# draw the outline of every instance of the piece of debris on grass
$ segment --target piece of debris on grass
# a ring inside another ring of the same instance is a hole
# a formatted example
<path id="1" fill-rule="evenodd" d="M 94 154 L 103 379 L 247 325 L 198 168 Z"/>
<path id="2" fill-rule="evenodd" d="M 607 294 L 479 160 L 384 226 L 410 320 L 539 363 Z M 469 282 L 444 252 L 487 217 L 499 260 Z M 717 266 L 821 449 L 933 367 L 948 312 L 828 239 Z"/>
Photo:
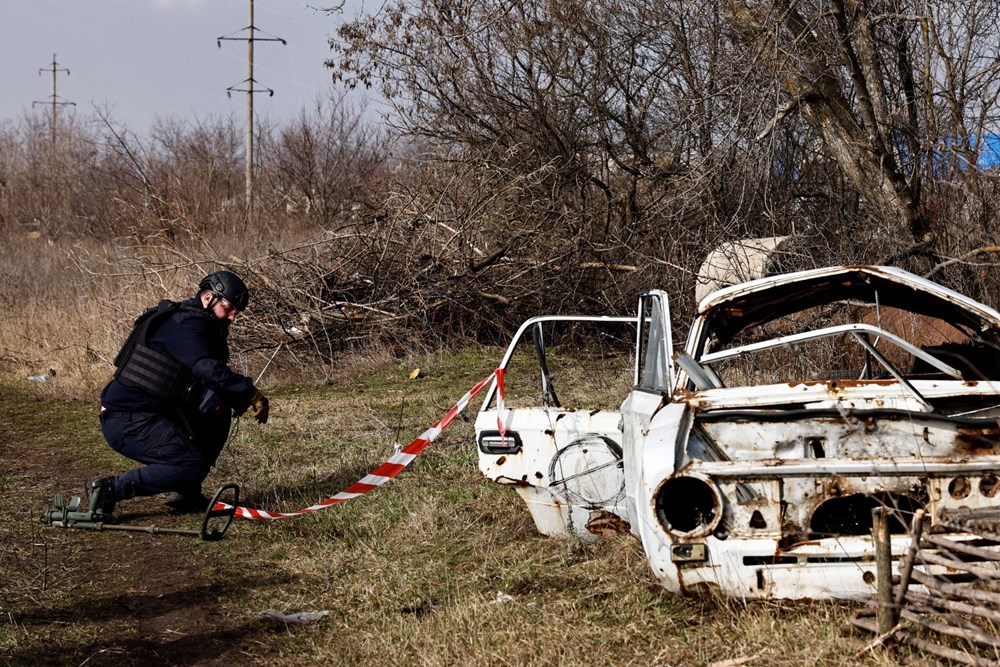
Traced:
<path id="1" fill-rule="evenodd" d="M 56 373 L 56 369 L 49 369 L 48 373 L 44 373 L 36 375 L 31 375 L 27 376 L 27 380 L 33 382 L 46 383 L 51 381 L 55 377 Z"/>
<path id="2" fill-rule="evenodd" d="M 492 604 L 502 604 L 513 601 L 514 598 L 511 595 L 498 591 L 495 598 L 489 602 Z"/>
<path id="3" fill-rule="evenodd" d="M 260 617 L 282 621 L 288 623 L 307 624 L 314 623 L 328 616 L 330 612 L 325 610 L 321 611 L 308 611 L 285 614 L 275 610 L 269 609 L 258 612 Z"/>

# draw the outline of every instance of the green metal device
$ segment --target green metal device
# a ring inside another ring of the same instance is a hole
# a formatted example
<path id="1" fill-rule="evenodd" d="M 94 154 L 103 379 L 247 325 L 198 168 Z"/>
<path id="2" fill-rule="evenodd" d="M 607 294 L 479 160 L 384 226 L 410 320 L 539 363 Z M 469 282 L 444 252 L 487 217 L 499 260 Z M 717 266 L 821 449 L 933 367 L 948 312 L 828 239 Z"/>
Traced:
<path id="1" fill-rule="evenodd" d="M 169 534 L 198 536 L 204 541 L 218 541 L 224 537 L 234 519 L 239 500 L 239 486 L 231 483 L 224 485 L 218 489 L 210 502 L 203 518 L 200 530 L 189 530 L 170 528 L 163 528 L 157 525 L 143 526 L 118 525 L 108 521 L 104 514 L 99 510 L 100 493 L 92 492 L 87 510 L 80 510 L 81 500 L 80 496 L 71 496 L 67 502 L 61 494 L 54 497 L 55 508 L 45 512 L 42 517 L 42 522 L 56 527 L 101 531 L 120 531 L 143 532 L 153 534 Z M 214 509 L 220 503 L 225 505 L 225 509 Z M 216 527 L 216 523 L 221 523 L 221 528 Z"/>

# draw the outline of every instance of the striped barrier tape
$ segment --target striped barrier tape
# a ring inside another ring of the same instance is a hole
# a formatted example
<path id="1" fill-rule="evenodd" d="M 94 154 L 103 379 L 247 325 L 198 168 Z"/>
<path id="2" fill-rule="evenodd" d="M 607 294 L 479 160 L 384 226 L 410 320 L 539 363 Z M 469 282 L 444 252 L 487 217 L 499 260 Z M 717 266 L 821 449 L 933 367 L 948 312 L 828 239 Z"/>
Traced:
<path id="1" fill-rule="evenodd" d="M 495 377 L 498 385 L 498 415 L 497 424 L 502 438 L 506 432 L 501 419 L 504 409 L 504 369 L 497 369 L 481 380 L 471 389 L 446 413 L 444 417 L 384 463 L 363 478 L 333 496 L 300 510 L 292 512 L 273 512 L 238 505 L 235 510 L 235 517 L 252 520 L 274 520 L 294 517 L 324 509 L 333 505 L 341 504 L 381 486 L 394 477 L 405 468 L 460 414 L 475 395 Z M 233 506 L 223 503 L 218 503 L 212 509 L 217 510 L 228 510 Z"/>

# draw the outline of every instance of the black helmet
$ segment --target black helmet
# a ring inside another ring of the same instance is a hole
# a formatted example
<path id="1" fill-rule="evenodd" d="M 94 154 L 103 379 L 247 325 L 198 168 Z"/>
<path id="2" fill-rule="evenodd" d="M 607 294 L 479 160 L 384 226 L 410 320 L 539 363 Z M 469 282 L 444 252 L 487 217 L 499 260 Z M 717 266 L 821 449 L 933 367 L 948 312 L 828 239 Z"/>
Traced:
<path id="1" fill-rule="evenodd" d="M 249 302 L 249 290 L 241 278 L 229 271 L 218 271 L 205 276 L 199 284 L 199 292 L 207 290 L 227 300 L 240 311 L 244 310 Z"/>

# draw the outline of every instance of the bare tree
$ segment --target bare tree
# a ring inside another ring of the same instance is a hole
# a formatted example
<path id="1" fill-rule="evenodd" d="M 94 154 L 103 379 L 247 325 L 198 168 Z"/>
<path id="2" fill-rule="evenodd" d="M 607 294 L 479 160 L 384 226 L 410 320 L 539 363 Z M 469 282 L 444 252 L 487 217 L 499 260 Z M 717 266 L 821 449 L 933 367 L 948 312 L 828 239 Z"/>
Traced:
<path id="1" fill-rule="evenodd" d="M 630 304 L 641 272 L 662 272 L 673 257 L 738 218 L 729 208 L 751 208 L 756 197 L 731 198 L 723 186 L 712 192 L 712 173 L 742 147 L 734 132 L 745 132 L 745 123 L 719 111 L 726 103 L 726 91 L 736 86 L 720 58 L 726 25 L 719 13 L 680 2 L 619 1 L 487 2 L 458 1 L 394 2 L 379 13 L 343 26 L 336 65 L 342 78 L 353 85 L 375 86 L 395 104 L 399 128 L 406 135 L 437 146 L 428 157 L 448 163 L 463 184 L 447 179 L 437 184 L 438 196 L 427 195 L 428 201 L 450 201 L 449 210 L 424 211 L 431 219 L 450 219 L 465 247 L 477 247 L 491 261 L 483 265 L 473 257 L 449 257 L 487 271 L 497 284 L 509 284 L 503 274 L 527 276 L 515 298 L 548 288 L 560 294 L 560 308 L 594 300 L 602 307 Z M 713 225 L 697 224 L 695 211 L 706 202 Z M 461 186 L 492 182 L 490 189 Z M 490 206 L 478 195 L 488 190 Z M 635 271 L 607 270 L 634 266 Z"/>
<path id="2" fill-rule="evenodd" d="M 384 133 L 375 129 L 366 117 L 364 107 L 350 104 L 342 91 L 317 100 L 311 111 L 303 110 L 296 120 L 283 127 L 262 134 L 262 181 L 273 193 L 276 201 L 285 205 L 286 212 L 300 214 L 327 225 L 354 212 L 377 208 L 377 204 L 370 201 L 369 192 L 378 190 L 377 184 L 382 182 L 388 148 Z"/>
<path id="3" fill-rule="evenodd" d="M 863 3 L 856 0 L 764 1 L 727 0 L 727 7 L 737 40 L 747 49 L 749 60 L 769 71 L 783 92 L 768 130 L 798 112 L 823 141 L 824 148 L 885 230 L 909 240 L 908 252 L 947 252 L 955 246 L 946 237 L 954 230 L 946 214 L 956 212 L 946 204 L 955 185 L 968 197 L 978 189 L 983 138 L 997 131 L 996 101 L 1000 86 L 997 70 L 995 27 L 1000 7 L 996 2 L 940 3 L 917 0 L 883 0 Z"/>

